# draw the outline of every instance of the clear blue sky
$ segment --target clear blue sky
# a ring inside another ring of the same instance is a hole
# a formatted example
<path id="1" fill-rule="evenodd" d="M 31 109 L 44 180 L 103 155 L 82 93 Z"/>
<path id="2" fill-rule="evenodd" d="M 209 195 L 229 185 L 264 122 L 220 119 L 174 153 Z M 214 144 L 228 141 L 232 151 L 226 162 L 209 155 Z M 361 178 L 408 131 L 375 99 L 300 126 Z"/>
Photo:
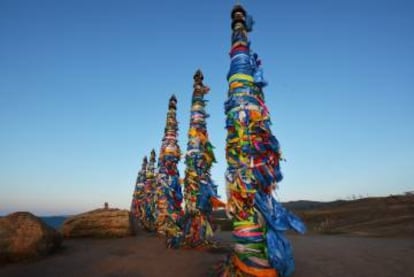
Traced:
<path id="1" fill-rule="evenodd" d="M 211 116 L 208 122 L 209 133 L 218 161 L 211 172 L 224 196 L 225 146 L 225 118 L 223 104 L 226 98 L 227 86 L 225 77 L 229 66 L 230 30 L 229 13 L 235 1 L 214 0 L 210 1 L 132 1 L 82 0 L 72 1 L 0 0 L 0 215 L 17 210 L 29 210 L 37 214 L 71 214 L 102 206 L 105 201 L 116 207 L 129 208 L 134 182 L 143 157 L 154 147 L 158 153 L 163 132 L 169 96 L 174 92 L 178 98 L 178 119 L 180 123 L 180 147 L 186 149 L 193 74 L 198 67 L 203 70 L 206 84 L 211 87 L 207 109 Z M 282 164 L 284 178 L 277 193 L 280 201 L 304 199 L 328 201 L 360 194 L 374 196 L 400 193 L 414 189 L 414 6 L 410 0 L 264 1 L 243 0 L 243 4 L 256 21 L 251 37 L 253 49 L 262 57 L 265 77 L 270 83 L 265 89 L 266 101 L 272 116 L 272 130 L 279 140 L 287 162 Z"/>

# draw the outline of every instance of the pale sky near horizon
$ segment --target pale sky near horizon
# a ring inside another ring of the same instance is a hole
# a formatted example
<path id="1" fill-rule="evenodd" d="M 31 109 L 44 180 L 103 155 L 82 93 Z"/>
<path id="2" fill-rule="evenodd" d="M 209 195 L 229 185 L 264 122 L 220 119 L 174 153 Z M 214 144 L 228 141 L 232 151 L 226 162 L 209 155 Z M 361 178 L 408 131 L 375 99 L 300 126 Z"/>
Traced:
<path id="1" fill-rule="evenodd" d="M 218 162 L 212 169 L 213 178 L 219 186 L 219 192 L 224 198 L 225 144 L 225 127 L 224 103 L 227 91 L 226 73 L 229 67 L 230 31 L 230 12 L 235 1 L 212 0 L 208 1 L 148 1 L 82 0 L 68 1 L 38 0 L 1 0 L 0 8 L 0 215 L 19 210 L 29 210 L 38 215 L 72 214 L 99 207 L 107 200 L 112 207 L 129 208 L 135 179 L 143 157 L 154 148 L 158 154 L 163 133 L 169 96 L 174 92 L 178 99 L 179 141 L 183 153 L 186 148 L 192 89 L 192 77 L 197 67 L 203 70 L 206 84 L 212 89 L 207 96 L 208 130 Z M 273 123 L 272 130 L 279 140 L 287 162 L 282 163 L 283 180 L 279 185 L 277 196 L 280 201 L 305 199 L 327 201 L 359 195 L 380 196 L 414 190 L 414 2 L 406 0 L 271 1 L 243 0 L 242 4 L 257 22 L 250 36 L 253 50 L 262 58 L 265 78 L 269 83 L 264 92 Z M 179 168 L 184 177 L 183 159 Z"/>

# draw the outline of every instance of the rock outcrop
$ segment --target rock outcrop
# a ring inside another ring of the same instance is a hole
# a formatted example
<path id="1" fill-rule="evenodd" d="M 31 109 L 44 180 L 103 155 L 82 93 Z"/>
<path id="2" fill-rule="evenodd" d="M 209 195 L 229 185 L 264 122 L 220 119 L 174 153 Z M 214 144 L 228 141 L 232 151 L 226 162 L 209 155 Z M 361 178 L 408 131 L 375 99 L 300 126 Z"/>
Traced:
<path id="1" fill-rule="evenodd" d="M 64 237 L 70 238 L 87 237 L 107 238 L 108 237 L 122 237 L 129 236 L 133 234 L 129 211 L 117 209 L 98 209 L 68 218 L 63 224 L 61 231 Z"/>
<path id="2" fill-rule="evenodd" d="M 17 212 L 0 218 L 0 263 L 13 262 L 43 256 L 48 254 L 60 247 L 62 240 L 62 236 L 54 229 L 45 224 L 43 221 L 32 214 L 28 212 Z"/>

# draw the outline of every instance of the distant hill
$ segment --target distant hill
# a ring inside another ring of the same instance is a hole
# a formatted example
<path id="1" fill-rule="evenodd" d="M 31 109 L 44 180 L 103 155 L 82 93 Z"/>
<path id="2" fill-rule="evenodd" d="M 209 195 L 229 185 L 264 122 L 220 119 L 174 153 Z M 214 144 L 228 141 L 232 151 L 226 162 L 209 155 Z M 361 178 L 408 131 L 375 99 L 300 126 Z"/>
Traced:
<path id="1" fill-rule="evenodd" d="M 397 236 L 414 237 L 414 195 L 397 195 L 399 196 L 377 197 L 372 197 L 353 200 L 340 200 L 328 202 L 310 201 L 304 200 L 282 203 L 284 207 L 296 214 L 304 221 L 307 226 L 309 233 L 338 234 L 349 234 L 371 236 L 383 236 L 392 237 Z M 227 219 L 224 210 L 214 212 L 215 223 L 221 226 L 222 230 L 231 230 L 232 226 L 231 221 Z"/>
<path id="2" fill-rule="evenodd" d="M 337 206 L 345 203 L 348 201 L 343 200 L 339 200 L 328 202 L 313 201 L 305 200 L 300 200 L 298 201 L 291 201 L 282 203 L 282 205 L 286 208 L 290 210 L 300 211 L 313 209 L 326 208 Z"/>
<path id="3" fill-rule="evenodd" d="M 44 216 L 39 218 L 43 221 L 48 225 L 52 227 L 52 228 L 59 229 L 63 223 L 68 217 L 69 216 Z"/>
<path id="4" fill-rule="evenodd" d="M 379 197 L 372 197 L 346 201 L 336 201 L 324 203 L 302 203 L 284 204 L 305 221 L 309 231 L 328 234 L 335 234 L 340 233 L 361 235 L 374 236 L 405 236 L 414 237 L 414 196 L 408 195 L 397 195 L 399 196 Z M 305 207 L 309 204 L 308 208 Z"/>
<path id="5" fill-rule="evenodd" d="M 227 217 L 224 209 L 220 209 L 213 211 L 213 217 L 215 218 L 222 219 L 226 219 Z"/>

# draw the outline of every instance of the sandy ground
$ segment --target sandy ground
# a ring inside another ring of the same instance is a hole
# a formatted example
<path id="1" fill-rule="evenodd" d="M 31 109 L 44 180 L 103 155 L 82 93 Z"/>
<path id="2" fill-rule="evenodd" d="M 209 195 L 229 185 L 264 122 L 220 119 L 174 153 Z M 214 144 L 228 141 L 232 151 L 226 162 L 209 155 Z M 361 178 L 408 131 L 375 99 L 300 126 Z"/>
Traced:
<path id="1" fill-rule="evenodd" d="M 226 257 L 222 251 L 211 252 L 190 250 L 176 250 L 166 249 L 162 239 L 141 232 L 140 236 L 120 239 L 87 239 L 65 240 L 63 249 L 51 256 L 35 261 L 17 264 L 10 264 L 0 268 L 0 276 L 40 276 L 44 277 L 85 276 L 175 276 L 206 276 L 213 265 Z M 327 276 L 344 277 L 373 276 L 377 277 L 414 276 L 414 239 L 368 238 L 360 237 L 315 235 L 295 236 L 288 237 L 292 240 L 297 267 L 294 277 L 323 277 Z M 231 237 L 231 233 L 221 233 L 217 236 L 223 240 L 227 240 Z"/>

